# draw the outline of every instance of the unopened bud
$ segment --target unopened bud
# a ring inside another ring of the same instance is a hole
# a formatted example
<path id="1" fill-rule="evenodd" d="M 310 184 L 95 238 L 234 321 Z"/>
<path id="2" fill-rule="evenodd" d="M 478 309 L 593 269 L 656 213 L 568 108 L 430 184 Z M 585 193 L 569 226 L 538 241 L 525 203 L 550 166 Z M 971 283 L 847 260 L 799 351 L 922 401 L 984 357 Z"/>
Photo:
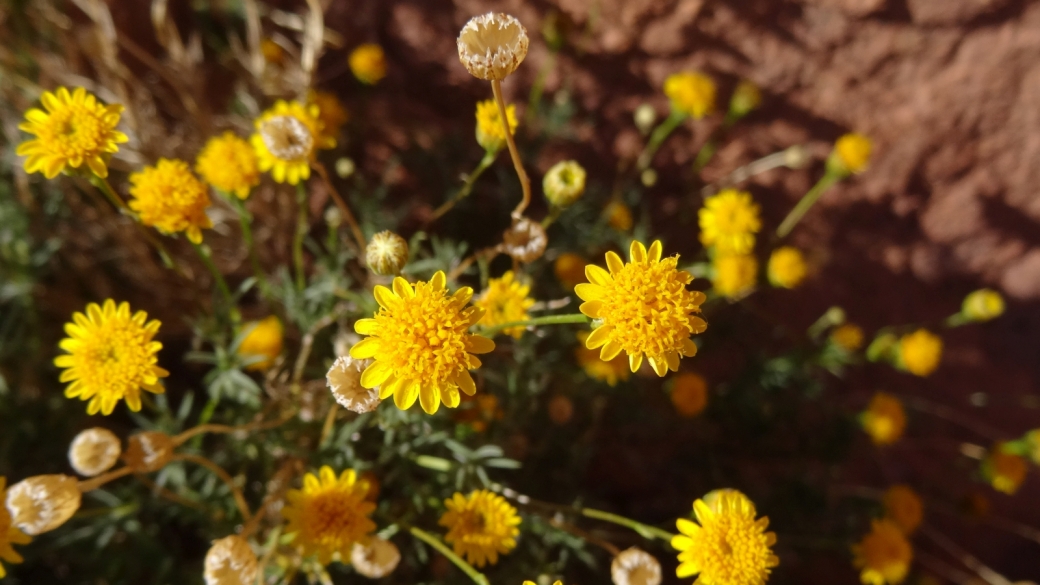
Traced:
<path id="1" fill-rule="evenodd" d="M 543 189 L 546 197 L 552 205 L 562 208 L 568 207 L 577 201 L 584 192 L 586 181 L 586 170 L 575 161 L 571 160 L 559 162 L 549 169 L 543 179 Z"/>
<path id="2" fill-rule="evenodd" d="M 647 103 L 643 103 L 636 108 L 633 115 L 634 122 L 636 126 L 643 135 L 647 135 L 652 130 L 657 118 L 656 112 L 653 106 Z"/>
<path id="3" fill-rule="evenodd" d="M 366 260 L 369 267 L 374 273 L 385 276 L 398 274 L 408 261 L 409 256 L 408 243 L 400 236 L 390 231 L 383 231 L 375 235 L 369 242 L 366 248 Z"/>
<path id="4" fill-rule="evenodd" d="M 205 556 L 204 565 L 204 578 L 207 585 L 253 585 L 257 579 L 258 567 L 257 559 L 250 546 L 242 537 L 232 535 L 215 541 Z"/>
<path id="5" fill-rule="evenodd" d="M 127 466 L 133 469 L 134 473 L 147 473 L 160 470 L 172 459 L 175 446 L 171 437 L 162 432 L 148 431 L 132 435 L 128 441 L 128 446 L 124 456 L 124 460 Z"/>
<path id="6" fill-rule="evenodd" d="M 71 443 L 68 455 L 71 466 L 78 473 L 86 477 L 93 477 L 111 469 L 116 463 L 121 453 L 121 445 L 118 437 L 109 430 L 102 428 L 92 428 L 80 432 Z"/>

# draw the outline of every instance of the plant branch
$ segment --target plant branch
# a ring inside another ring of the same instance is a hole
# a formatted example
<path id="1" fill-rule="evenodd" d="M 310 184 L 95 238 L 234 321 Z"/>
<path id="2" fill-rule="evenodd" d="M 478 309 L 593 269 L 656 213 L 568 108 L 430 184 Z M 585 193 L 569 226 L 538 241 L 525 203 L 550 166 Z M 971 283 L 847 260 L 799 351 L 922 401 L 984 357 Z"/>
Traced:
<path id="1" fill-rule="evenodd" d="M 522 200 L 512 212 L 513 219 L 519 219 L 531 201 L 531 193 L 530 180 L 525 170 L 516 145 L 514 137 L 509 127 L 505 102 L 502 93 L 500 80 L 491 80 L 494 97 L 498 107 L 500 120 L 503 125 L 506 139 L 511 158 L 522 187 Z"/>

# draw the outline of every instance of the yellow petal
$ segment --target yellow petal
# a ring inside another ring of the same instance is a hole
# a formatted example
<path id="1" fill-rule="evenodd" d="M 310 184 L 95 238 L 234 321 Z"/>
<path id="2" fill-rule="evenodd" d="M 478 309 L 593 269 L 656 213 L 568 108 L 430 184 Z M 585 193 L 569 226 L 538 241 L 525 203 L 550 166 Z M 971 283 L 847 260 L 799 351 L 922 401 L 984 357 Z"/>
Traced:
<path id="1" fill-rule="evenodd" d="M 460 390 L 469 396 L 473 396 L 475 394 L 476 390 L 475 382 L 469 372 L 464 370 L 453 378 L 452 382 L 458 386 Z"/>
<path id="2" fill-rule="evenodd" d="M 380 342 L 378 338 L 369 337 L 358 342 L 350 350 L 350 356 L 356 359 L 368 359 L 376 356 L 379 350 Z"/>
<path id="3" fill-rule="evenodd" d="M 495 344 L 493 340 L 479 335 L 469 335 L 466 340 L 466 351 L 475 354 L 484 354 L 489 353 L 495 349 Z"/>
<path id="4" fill-rule="evenodd" d="M 599 300 L 592 300 L 582 303 L 579 308 L 580 312 L 593 319 L 598 318 L 603 303 Z"/>
<path id="5" fill-rule="evenodd" d="M 609 361 L 615 358 L 623 349 L 621 345 L 613 341 L 607 341 L 602 347 L 600 353 L 600 359 L 604 361 Z"/>
<path id="6" fill-rule="evenodd" d="M 392 284 L 393 292 L 402 299 L 407 299 L 414 298 L 415 294 L 413 287 L 409 284 L 407 280 L 401 277 L 395 277 Z"/>
<path id="7" fill-rule="evenodd" d="M 605 294 L 605 290 L 601 285 L 586 283 L 576 285 L 575 292 L 580 299 L 587 301 L 602 299 Z"/>
<path id="8" fill-rule="evenodd" d="M 624 267 L 624 263 L 618 254 L 612 251 L 608 251 L 606 254 L 606 260 L 609 270 L 612 275 L 616 275 L 621 272 Z"/>
<path id="9" fill-rule="evenodd" d="M 590 264 L 585 267 L 585 274 L 590 283 L 600 285 L 607 285 L 612 282 L 612 278 L 607 270 L 595 265 Z"/>
<path id="10" fill-rule="evenodd" d="M 363 373 L 360 380 L 362 387 L 370 389 L 378 386 L 386 381 L 393 373 L 392 367 L 383 362 L 375 361 L 366 368 Z"/>
<path id="11" fill-rule="evenodd" d="M 690 339 L 683 340 L 682 354 L 687 357 L 692 357 L 697 354 L 698 348 L 696 344 Z"/>
<path id="12" fill-rule="evenodd" d="M 692 536 L 696 534 L 701 530 L 700 526 L 690 520 L 683 518 L 678 518 L 676 522 L 677 529 L 684 535 Z M 683 536 L 677 536 L 672 539 L 673 546 L 675 546 L 676 538 L 687 538 L 683 543 L 685 546 L 675 548 L 685 549 L 692 545 L 692 540 Z"/>
<path id="13" fill-rule="evenodd" d="M 419 395 L 419 385 L 418 381 L 412 380 L 408 380 L 401 383 L 394 393 L 394 401 L 396 406 L 402 410 L 406 410 L 414 404 Z"/>
<path id="14" fill-rule="evenodd" d="M 419 391 L 419 398 L 422 409 L 428 414 L 435 414 L 439 408 L 440 402 L 440 394 L 439 390 L 431 385 L 427 386 L 423 386 Z"/>
<path id="15" fill-rule="evenodd" d="M 674 371 L 678 371 L 679 364 L 680 360 L 678 354 L 675 352 L 668 352 L 665 356 L 665 360 L 669 370 Z"/>
<path id="16" fill-rule="evenodd" d="M 365 319 L 360 319 L 355 322 L 354 327 L 355 332 L 362 335 L 371 335 L 377 333 L 379 329 L 378 323 L 375 319 L 367 318 Z"/>
<path id="17" fill-rule="evenodd" d="M 667 362 L 660 357 L 648 357 L 648 361 L 655 372 L 660 377 L 664 377 L 668 370 Z"/>
<path id="18" fill-rule="evenodd" d="M 630 369 L 632 373 L 636 373 L 639 369 L 643 361 L 643 353 L 635 353 L 629 355 Z"/>
<path id="19" fill-rule="evenodd" d="M 660 240 L 655 240 L 649 249 L 648 254 L 648 258 L 651 263 L 659 262 L 662 256 L 663 248 Z"/>
<path id="20" fill-rule="evenodd" d="M 442 271 L 437 271 L 432 277 L 430 281 L 430 285 L 436 290 L 440 291 L 445 289 L 446 283 L 446 274 Z"/>
<path id="21" fill-rule="evenodd" d="M 636 240 L 633 240 L 630 246 L 630 261 L 638 263 L 645 263 L 647 259 L 647 252 L 645 246 L 640 242 Z"/>
<path id="22" fill-rule="evenodd" d="M 585 340 L 585 344 L 588 349 L 595 349 L 600 347 L 609 341 L 610 329 L 609 327 L 604 325 L 593 330 Z"/>
<path id="23" fill-rule="evenodd" d="M 385 286 L 379 285 L 374 287 L 373 293 L 375 299 L 380 306 L 388 310 L 398 305 L 401 299 Z"/>

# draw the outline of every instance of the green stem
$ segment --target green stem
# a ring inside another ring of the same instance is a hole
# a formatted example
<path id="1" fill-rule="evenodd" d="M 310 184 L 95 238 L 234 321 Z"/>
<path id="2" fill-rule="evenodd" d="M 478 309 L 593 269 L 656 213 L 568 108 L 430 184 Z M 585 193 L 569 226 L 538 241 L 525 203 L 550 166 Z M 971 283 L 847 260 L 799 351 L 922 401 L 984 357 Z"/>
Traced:
<path id="1" fill-rule="evenodd" d="M 450 560 L 464 572 L 478 585 L 490 585 L 487 577 L 457 555 L 438 538 L 435 536 L 415 527 L 410 527 L 409 531 L 412 535 L 431 546 Z"/>
<path id="2" fill-rule="evenodd" d="M 166 268 L 173 269 L 179 272 L 179 268 L 173 260 L 169 253 L 161 241 L 142 224 L 140 222 L 138 217 L 114 190 L 106 179 L 91 174 L 89 178 L 90 182 L 103 193 L 106 197 L 120 212 L 134 219 L 145 237 L 152 245 L 156 250 L 159 255 L 161 260 Z"/>
<path id="3" fill-rule="evenodd" d="M 550 213 L 542 220 L 541 225 L 542 229 L 547 229 L 559 218 L 562 213 L 564 209 L 558 206 L 552 205 L 550 211 Z"/>
<path id="4" fill-rule="evenodd" d="M 718 148 L 718 144 L 714 138 L 710 138 L 701 148 L 696 157 L 693 166 L 694 173 L 699 173 L 710 161 L 712 159 Z"/>
<path id="5" fill-rule="evenodd" d="M 196 251 L 204 264 L 210 272 L 227 305 L 229 313 L 233 308 L 234 304 L 230 290 L 223 276 L 219 271 L 213 261 L 210 250 L 207 245 L 190 242 Z"/>
<path id="6" fill-rule="evenodd" d="M 974 321 L 972 319 L 959 312 L 947 318 L 944 322 L 945 326 L 949 328 L 954 328 L 962 326 Z"/>
<path id="7" fill-rule="evenodd" d="M 786 217 L 777 229 L 776 233 L 779 238 L 782 238 L 789 234 L 791 231 L 808 211 L 830 187 L 837 183 L 842 178 L 838 174 L 828 171 L 824 175 L 802 198 Z"/>
<path id="8" fill-rule="evenodd" d="M 306 189 L 304 184 L 301 180 L 297 185 L 297 197 L 298 213 L 296 231 L 293 243 L 293 248 L 292 252 L 295 269 L 295 280 L 296 288 L 302 291 L 305 286 L 305 278 L 303 256 L 303 242 L 308 228 L 307 197 Z"/>
<path id="9" fill-rule="evenodd" d="M 251 227 L 252 216 L 246 209 L 243 201 L 233 194 L 224 194 L 235 209 L 239 217 L 240 224 L 243 240 L 248 250 L 255 277 L 262 293 L 266 296 L 268 291 L 267 281 L 261 267 L 258 254 L 253 237 Z"/>
<path id="10" fill-rule="evenodd" d="M 459 202 L 469 196 L 474 186 L 475 182 L 487 168 L 488 169 L 497 157 L 497 152 L 486 151 L 484 156 L 475 168 L 467 177 L 463 185 L 455 195 L 436 209 L 428 223 L 432 223 L 441 217 L 453 208 Z"/>
<path id="11" fill-rule="evenodd" d="M 638 533 L 645 538 L 650 539 L 659 538 L 668 542 L 676 535 L 655 527 L 647 525 L 619 515 L 590 508 L 583 508 L 580 513 L 587 517 L 602 520 L 630 528 Z"/>
<path id="12" fill-rule="evenodd" d="M 552 315 L 535 318 L 527 320 L 510 322 L 484 328 L 478 331 L 483 335 L 492 335 L 503 330 L 515 327 L 524 327 L 542 325 L 567 324 L 587 323 L 591 320 L 583 314 L 578 313 L 576 314 Z"/>
<path id="13" fill-rule="evenodd" d="M 638 157 L 636 165 L 638 171 L 642 171 L 648 168 L 654 156 L 667 137 L 687 118 L 686 114 L 673 110 L 669 116 L 659 125 L 654 129 L 643 151 Z"/>

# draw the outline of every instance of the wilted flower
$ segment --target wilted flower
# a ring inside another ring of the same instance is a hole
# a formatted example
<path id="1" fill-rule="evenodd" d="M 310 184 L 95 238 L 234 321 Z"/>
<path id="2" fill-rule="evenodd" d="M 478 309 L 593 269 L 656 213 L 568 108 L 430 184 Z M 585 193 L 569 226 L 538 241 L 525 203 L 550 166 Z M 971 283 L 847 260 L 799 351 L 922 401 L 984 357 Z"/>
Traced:
<path id="1" fill-rule="evenodd" d="M 111 469 L 117 462 L 121 453 L 121 447 L 120 440 L 109 430 L 102 428 L 91 428 L 80 432 L 71 443 L 68 455 L 70 464 L 78 474 L 88 477 L 93 477 Z"/>
<path id="2" fill-rule="evenodd" d="M 352 51 L 348 58 L 348 64 L 355 77 L 364 84 L 373 85 L 385 77 L 387 68 L 385 54 L 381 46 L 371 43 L 366 43 L 359 46 Z"/>
<path id="3" fill-rule="evenodd" d="M 394 232 L 386 230 L 374 235 L 366 247 L 366 261 L 369 267 L 374 273 L 384 276 L 399 274 L 409 260 L 409 251 L 408 242 Z"/>
<path id="4" fill-rule="evenodd" d="M 973 292 L 966 296 L 963 302 L 961 311 L 963 316 L 971 321 L 982 322 L 988 321 L 1002 315 L 1005 309 L 1005 303 L 1003 298 L 999 292 L 991 289 L 981 289 Z"/>
<path id="5" fill-rule="evenodd" d="M 454 552 L 465 557 L 468 562 L 478 567 L 497 563 L 499 554 L 504 554 L 515 548 L 521 520 L 516 509 L 502 497 L 487 490 L 476 490 L 466 496 L 456 492 L 451 499 L 445 500 L 446 511 L 439 520 L 439 525 L 449 528 L 444 540 L 453 546 Z"/>
<path id="6" fill-rule="evenodd" d="M 263 357 L 264 359 L 246 366 L 246 370 L 261 371 L 269 369 L 273 364 L 276 358 L 281 354 L 283 346 L 284 328 L 277 316 L 271 315 L 259 321 L 250 322 L 243 325 L 242 330 L 245 334 L 238 347 L 237 351 L 238 355 L 244 358 L 250 358 Z"/>
<path id="7" fill-rule="evenodd" d="M 899 340 L 898 364 L 907 371 L 915 375 L 924 377 L 930 375 L 939 365 L 941 359 L 943 346 L 941 338 L 924 329 L 918 329 L 912 333 L 904 335 Z"/>
<path id="8" fill-rule="evenodd" d="M 370 389 L 363 387 L 361 383 L 361 377 L 364 370 L 369 364 L 371 360 L 356 360 L 348 355 L 337 358 L 327 373 L 327 384 L 337 402 L 348 410 L 359 413 L 371 412 L 381 403 L 378 386 Z"/>
<path id="9" fill-rule="evenodd" d="M 81 493 L 78 487 L 78 481 L 73 477 L 59 474 L 30 477 L 13 485 L 7 490 L 6 507 L 11 517 L 12 524 L 27 535 L 34 536 L 56 529 L 67 521 L 79 509 L 81 502 Z"/>
<path id="10" fill-rule="evenodd" d="M 841 174 L 858 173 L 863 172 L 869 163 L 872 151 L 872 141 L 864 135 L 856 133 L 849 133 L 840 137 L 836 142 L 832 153 L 828 160 L 828 166 Z"/>
<path id="11" fill-rule="evenodd" d="M 671 400 L 677 412 L 683 417 L 693 417 L 701 413 L 707 405 L 708 397 L 708 388 L 706 380 L 697 373 L 683 373 L 676 376 L 672 381 L 670 389 Z"/>
<path id="12" fill-rule="evenodd" d="M 891 520 L 873 520 L 871 531 L 853 549 L 855 566 L 861 570 L 861 582 L 866 585 L 897 585 L 905 579 L 913 556 L 912 547 L 899 527 Z"/>
<path id="13" fill-rule="evenodd" d="M 655 557 L 638 548 L 632 547 L 623 551 L 614 558 L 611 564 L 611 576 L 614 585 L 660 585 L 662 578 L 661 566 Z"/>
<path id="14" fill-rule="evenodd" d="M 773 286 L 790 289 L 796 288 L 805 278 L 808 271 L 804 256 L 799 249 L 787 246 L 783 246 L 773 251 L 770 257 L 767 267 L 767 275 L 770 282 Z"/>
<path id="15" fill-rule="evenodd" d="M 293 185 L 310 177 L 310 164 L 317 150 L 335 147 L 336 141 L 325 132 L 318 105 L 278 100 L 271 108 L 265 111 L 254 122 L 256 132 L 251 136 L 250 141 L 257 155 L 260 172 L 270 172 L 275 181 Z"/>
<path id="16" fill-rule="evenodd" d="M 476 108 L 476 121 L 475 134 L 478 144 L 487 151 L 496 152 L 505 147 L 507 143 L 507 138 L 496 101 L 492 99 L 478 102 Z M 518 125 L 515 105 L 509 104 L 506 108 L 506 117 L 508 122 L 510 135 L 514 135 Z"/>
<path id="17" fill-rule="evenodd" d="M 543 179 L 543 190 L 546 197 L 552 205 L 562 208 L 570 206 L 578 200 L 584 192 L 586 180 L 586 170 L 574 160 L 559 162 L 549 169 Z"/>
<path id="18" fill-rule="evenodd" d="M 548 236 L 540 223 L 524 217 L 514 221 L 510 228 L 503 235 L 503 250 L 517 261 L 527 263 L 533 262 L 543 255 L 548 243 Z"/>
<path id="19" fill-rule="evenodd" d="M 906 424 L 905 413 L 901 401 L 894 396 L 883 392 L 878 392 L 873 397 L 866 411 L 860 415 L 860 421 L 864 429 L 876 445 L 888 445 L 896 442 L 903 434 Z"/>
<path id="20" fill-rule="evenodd" d="M 153 227 L 166 234 L 183 232 L 190 241 L 197 244 L 202 242 L 202 229 L 211 228 L 213 224 L 206 212 L 211 203 L 207 188 L 191 171 L 187 163 L 180 160 L 171 160 L 162 158 L 155 166 L 150 166 L 130 175 L 130 194 L 134 197 L 128 203 L 129 207 L 138 213 L 141 223 Z"/>
<path id="21" fill-rule="evenodd" d="M 172 459 L 175 446 L 171 437 L 164 433 L 156 431 L 148 431 L 131 435 L 128 440 L 128 446 L 123 457 L 127 466 L 133 469 L 134 473 L 148 473 L 160 470 Z"/>
<path id="22" fill-rule="evenodd" d="M 370 538 L 366 541 L 355 543 L 352 549 L 350 559 L 352 565 L 357 572 L 363 576 L 373 579 L 378 579 L 389 575 L 397 566 L 401 558 L 399 550 L 391 541 L 376 536 Z"/>
<path id="23" fill-rule="evenodd" d="M 28 544 L 32 539 L 12 524 L 12 518 L 5 505 L 0 505 L 0 560 L 15 564 L 23 562 L 23 558 L 13 549 L 12 544 Z M 6 478 L 0 475 L 0 502 L 6 502 Z M 6 576 L 6 571 L 0 562 L 0 579 Z"/>
<path id="24" fill-rule="evenodd" d="M 511 74 L 523 62 L 528 50 L 529 40 L 526 29 L 515 17 L 502 13 L 488 13 L 470 19 L 460 32 L 457 43 L 460 60 L 466 69 L 475 77 L 486 80 L 501 80 Z"/>
<path id="25" fill-rule="evenodd" d="M 258 561 L 249 544 L 241 537 L 232 535 L 215 541 L 205 556 L 204 565 L 204 578 L 207 585 L 254 585 L 256 581 L 258 572 Z"/>
<path id="26" fill-rule="evenodd" d="M 664 82 L 664 93 L 670 100 L 674 110 L 699 120 L 712 111 L 714 107 L 716 88 L 714 81 L 705 74 L 698 72 L 684 72 L 670 75 Z"/>

